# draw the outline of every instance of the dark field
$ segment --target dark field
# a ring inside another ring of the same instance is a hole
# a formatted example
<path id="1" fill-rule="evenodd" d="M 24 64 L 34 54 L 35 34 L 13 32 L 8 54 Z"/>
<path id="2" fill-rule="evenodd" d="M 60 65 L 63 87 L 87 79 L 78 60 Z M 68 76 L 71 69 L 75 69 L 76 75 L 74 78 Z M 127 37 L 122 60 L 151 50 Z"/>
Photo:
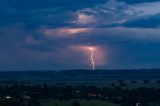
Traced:
<path id="1" fill-rule="evenodd" d="M 159 106 L 160 100 L 160 69 L 140 69 L 138 70 L 97 70 L 93 71 L 89 70 L 77 70 L 55 71 L 22 71 L 20 72 L 16 71 L 4 72 L 0 72 L 0 106 Z"/>
<path id="2" fill-rule="evenodd" d="M 100 87 L 106 86 L 115 87 L 119 86 L 131 88 L 146 87 L 160 87 L 160 70 L 158 69 L 140 69 L 138 70 L 92 70 L 76 70 L 56 71 L 31 71 L 15 72 L 17 71 L 11 72 L 0 72 L 0 84 L 6 84 L 19 83 L 23 83 L 33 85 L 41 84 L 46 83 L 49 85 L 53 85 L 60 86 L 70 85 L 74 86 L 81 85 L 91 86 L 92 85 Z"/>
<path id="3" fill-rule="evenodd" d="M 78 99 L 75 99 L 67 101 L 51 100 L 46 100 L 48 101 L 42 100 L 41 103 L 42 105 L 40 106 L 57 106 L 55 105 L 60 106 L 70 106 L 74 105 L 74 102 L 78 102 L 80 106 L 119 106 L 119 105 L 111 103 L 106 101 L 96 100 L 97 99 L 93 100 L 88 100 Z"/>

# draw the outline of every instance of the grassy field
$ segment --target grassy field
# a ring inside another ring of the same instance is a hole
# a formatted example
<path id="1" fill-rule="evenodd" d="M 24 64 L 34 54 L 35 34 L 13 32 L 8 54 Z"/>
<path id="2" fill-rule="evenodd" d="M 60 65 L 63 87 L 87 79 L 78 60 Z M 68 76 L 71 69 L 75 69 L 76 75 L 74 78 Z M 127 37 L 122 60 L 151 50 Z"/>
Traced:
<path id="1" fill-rule="evenodd" d="M 76 99 L 74 100 L 65 101 L 51 100 L 42 100 L 41 102 L 41 106 L 74 106 L 73 103 L 74 101 L 78 101 L 80 104 L 80 106 L 121 106 L 119 105 L 108 102 L 99 100 L 84 100 Z"/>

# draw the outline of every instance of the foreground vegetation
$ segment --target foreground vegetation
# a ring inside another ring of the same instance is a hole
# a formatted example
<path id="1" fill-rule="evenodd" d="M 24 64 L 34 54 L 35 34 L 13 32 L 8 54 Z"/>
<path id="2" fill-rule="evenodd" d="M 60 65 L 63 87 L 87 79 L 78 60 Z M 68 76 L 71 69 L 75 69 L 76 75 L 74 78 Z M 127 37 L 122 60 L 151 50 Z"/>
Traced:
<path id="1" fill-rule="evenodd" d="M 52 100 L 41 100 L 41 106 L 120 106 L 106 101 L 105 101 L 93 99 L 93 100 L 79 99 L 74 99 L 66 101 Z"/>
<path id="2" fill-rule="evenodd" d="M 94 86 L 48 86 L 47 84 L 39 85 L 25 85 L 21 84 L 17 85 L 18 84 L 15 84 L 11 85 L 1 85 L 0 88 L 0 106 L 108 106 L 136 106 L 137 103 L 139 103 L 143 106 L 159 106 L 160 100 L 160 88 L 144 88 L 132 89 L 128 89 L 121 87 L 101 87 L 101 88 Z M 120 105 L 115 105 L 115 104 L 119 104 Z"/>

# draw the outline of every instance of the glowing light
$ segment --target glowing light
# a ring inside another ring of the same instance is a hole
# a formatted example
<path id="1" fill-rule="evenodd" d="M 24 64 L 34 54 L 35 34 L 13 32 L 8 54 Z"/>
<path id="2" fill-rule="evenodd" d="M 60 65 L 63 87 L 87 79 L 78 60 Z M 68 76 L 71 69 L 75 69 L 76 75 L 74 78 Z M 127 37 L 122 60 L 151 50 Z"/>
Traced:
<path id="1" fill-rule="evenodd" d="M 30 99 L 30 97 L 28 96 L 24 96 L 25 99 Z"/>
<path id="2" fill-rule="evenodd" d="M 11 99 L 13 97 L 9 96 L 4 97 L 7 99 Z"/>
<path id="3" fill-rule="evenodd" d="M 90 56 L 92 67 L 93 71 L 95 68 L 94 55 L 94 51 L 92 47 L 89 48 L 89 49 L 91 53 Z"/>
<path id="4" fill-rule="evenodd" d="M 82 59 L 83 64 L 85 63 L 90 65 L 88 66 L 92 66 L 92 69 L 95 70 L 97 66 L 98 67 L 103 66 L 105 63 L 106 65 L 106 54 L 103 47 L 98 45 L 88 45 L 90 46 L 84 45 L 79 45 L 75 46 L 72 46 L 72 49 L 76 50 L 78 54 L 79 53 L 84 53 L 83 55 L 84 59 Z"/>

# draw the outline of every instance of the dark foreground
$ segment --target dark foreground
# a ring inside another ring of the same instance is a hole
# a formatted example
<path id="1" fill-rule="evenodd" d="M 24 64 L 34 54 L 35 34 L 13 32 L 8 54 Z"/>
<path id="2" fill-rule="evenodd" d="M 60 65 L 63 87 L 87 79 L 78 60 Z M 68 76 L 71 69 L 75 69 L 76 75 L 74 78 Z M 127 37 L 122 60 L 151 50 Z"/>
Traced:
<path id="1" fill-rule="evenodd" d="M 119 87 L 112 87 L 114 88 L 109 87 L 105 87 L 99 88 L 95 86 L 62 86 L 64 87 L 49 86 L 46 84 L 42 84 L 44 85 L 27 86 L 23 85 L 0 86 L 0 106 L 70 106 L 68 105 L 77 106 L 98 106 L 98 104 L 101 104 L 101 106 L 137 106 L 135 105 L 139 103 L 142 105 L 136 105 L 139 106 L 159 106 L 160 104 L 160 89 L 158 88 L 146 88 L 130 89 L 126 89 Z"/>
<path id="2" fill-rule="evenodd" d="M 34 71 L 12 72 L 0 72 L 0 106 L 160 106 L 160 69 L 148 69 L 150 70 L 143 69 L 138 70 L 97 70 L 93 71 L 89 70 L 78 70 L 56 71 Z"/>

